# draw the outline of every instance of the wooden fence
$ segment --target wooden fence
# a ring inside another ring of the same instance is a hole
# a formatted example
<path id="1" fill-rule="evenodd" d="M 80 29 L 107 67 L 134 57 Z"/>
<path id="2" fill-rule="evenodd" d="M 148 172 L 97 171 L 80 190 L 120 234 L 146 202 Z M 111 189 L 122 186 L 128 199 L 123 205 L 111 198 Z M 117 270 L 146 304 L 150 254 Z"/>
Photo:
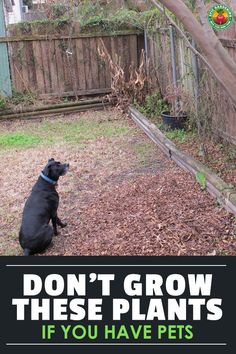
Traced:
<path id="1" fill-rule="evenodd" d="M 8 38 L 0 38 L 0 42 L 8 42 L 10 61 L 12 83 L 16 90 L 21 92 L 28 91 L 36 92 L 42 96 L 68 96 L 72 95 L 77 96 L 91 94 L 97 94 L 110 92 L 111 86 L 111 81 L 110 72 L 107 64 L 99 57 L 98 48 L 100 37 L 103 41 L 112 57 L 119 56 L 122 65 L 127 76 L 131 62 L 137 67 L 139 61 L 140 53 L 143 47 L 143 36 L 136 31 L 120 31 L 112 35 L 100 33 L 83 34 L 73 28 L 73 32 L 65 31 L 62 33 L 44 33 L 30 29 L 27 34 L 26 29 L 19 31 L 19 28 L 11 27 Z"/>
<path id="2" fill-rule="evenodd" d="M 89 34 L 81 32 L 78 23 L 60 26 L 56 29 L 42 23 L 40 29 L 29 24 L 25 27 L 14 26 L 9 30 L 8 37 L 0 37 L 0 43 L 8 43 L 12 83 L 16 90 L 21 92 L 32 91 L 44 96 L 75 96 L 108 93 L 111 88 L 111 82 L 110 71 L 107 64 L 99 57 L 98 50 L 99 40 L 102 39 L 112 57 L 118 56 L 127 76 L 131 63 L 138 66 L 141 51 L 144 47 L 144 41 L 143 34 L 133 30 L 119 31 L 114 34 L 94 32 Z M 213 125 L 214 131 L 232 142 L 236 143 L 235 109 L 223 88 L 218 85 L 207 68 L 199 62 L 200 70 L 199 80 L 205 89 L 210 94 L 211 100 L 210 104 L 212 111 Z M 167 88 L 172 85 L 172 75 L 169 30 L 164 29 L 148 38 L 147 44 L 147 55 L 150 59 L 150 75 L 160 86 L 163 95 L 167 94 Z M 193 55 L 184 41 L 175 34 L 175 43 L 177 58 L 177 72 L 179 81 L 186 91 L 193 96 L 196 85 L 192 64 Z M 236 60 L 236 25 L 232 25 L 229 29 L 219 32 L 219 37 L 231 56 Z"/>
<path id="3" fill-rule="evenodd" d="M 223 87 L 218 84 L 208 69 L 199 60 L 199 80 L 204 91 L 209 94 L 210 99 L 209 106 L 211 107 L 212 125 L 214 132 L 235 144 L 236 144 L 236 112 L 234 107 Z M 159 31 L 148 39 L 148 55 L 150 59 L 150 67 L 151 75 L 159 83 L 163 96 L 167 95 L 168 87 L 172 86 L 172 71 L 170 45 L 170 35 L 168 29 L 164 29 Z M 189 94 L 193 96 L 196 83 L 193 73 L 193 55 L 182 38 L 175 33 L 175 41 L 178 82 L 185 90 Z M 229 29 L 219 32 L 219 37 L 225 47 L 236 62 L 236 25 L 232 25 Z M 199 113 L 204 114 L 204 112 Z"/>

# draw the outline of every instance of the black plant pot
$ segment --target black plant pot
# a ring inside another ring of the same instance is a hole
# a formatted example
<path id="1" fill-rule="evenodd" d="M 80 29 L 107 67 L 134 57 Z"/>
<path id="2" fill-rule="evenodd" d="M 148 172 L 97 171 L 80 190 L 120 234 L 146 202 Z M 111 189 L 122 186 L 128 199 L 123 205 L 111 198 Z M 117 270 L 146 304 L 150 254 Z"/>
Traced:
<path id="1" fill-rule="evenodd" d="M 165 128 L 174 129 L 184 129 L 186 124 L 187 116 L 188 115 L 184 114 L 180 116 L 174 116 L 169 113 L 171 112 L 162 112 L 161 115 L 163 122 L 163 124 L 167 127 Z"/>

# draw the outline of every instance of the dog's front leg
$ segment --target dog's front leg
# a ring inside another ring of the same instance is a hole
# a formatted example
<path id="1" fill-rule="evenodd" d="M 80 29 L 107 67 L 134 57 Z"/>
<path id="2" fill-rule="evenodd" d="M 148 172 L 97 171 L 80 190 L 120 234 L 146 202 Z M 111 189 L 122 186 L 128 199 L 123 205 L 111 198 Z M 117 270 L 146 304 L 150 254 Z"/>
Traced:
<path id="1" fill-rule="evenodd" d="M 66 222 L 62 222 L 58 216 L 57 218 L 57 225 L 61 227 L 61 228 L 65 228 L 67 225 L 67 223 Z"/>
<path id="2" fill-rule="evenodd" d="M 57 224 L 57 216 L 54 216 L 51 218 L 53 227 L 54 235 L 57 236 L 58 235 Z"/>

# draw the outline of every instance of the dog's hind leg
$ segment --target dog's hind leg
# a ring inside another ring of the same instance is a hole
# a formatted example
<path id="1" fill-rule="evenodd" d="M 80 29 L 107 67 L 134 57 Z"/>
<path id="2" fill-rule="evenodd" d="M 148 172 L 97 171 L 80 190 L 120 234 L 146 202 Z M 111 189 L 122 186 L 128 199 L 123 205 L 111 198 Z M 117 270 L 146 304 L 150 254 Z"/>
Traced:
<path id="1" fill-rule="evenodd" d="M 61 228 L 65 228 L 67 225 L 67 223 L 63 223 L 58 217 L 59 216 L 54 216 L 56 217 L 52 217 L 52 222 L 54 234 L 56 237 L 58 234 L 57 225 L 61 227 Z"/>
<path id="2" fill-rule="evenodd" d="M 54 235 L 57 236 L 58 235 L 57 224 L 57 216 L 53 216 L 55 217 L 52 217 L 51 221 L 52 219 L 52 222 Z"/>
<path id="3" fill-rule="evenodd" d="M 65 223 L 60 220 L 58 216 L 57 218 L 57 226 L 58 224 L 61 228 L 65 228 L 67 225 L 66 221 Z"/>

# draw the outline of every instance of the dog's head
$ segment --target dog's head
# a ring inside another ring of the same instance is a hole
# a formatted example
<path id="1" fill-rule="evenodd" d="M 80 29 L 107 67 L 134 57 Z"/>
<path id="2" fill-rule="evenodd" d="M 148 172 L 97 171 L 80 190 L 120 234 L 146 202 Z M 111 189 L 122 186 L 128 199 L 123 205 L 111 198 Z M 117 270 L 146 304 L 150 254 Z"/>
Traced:
<path id="1" fill-rule="evenodd" d="M 65 163 L 63 164 L 58 161 L 56 161 L 52 158 L 50 159 L 49 159 L 47 164 L 43 170 L 43 174 L 49 178 L 54 181 L 58 181 L 59 177 L 63 176 L 64 175 L 68 172 L 69 168 L 69 164 L 67 163 Z"/>

